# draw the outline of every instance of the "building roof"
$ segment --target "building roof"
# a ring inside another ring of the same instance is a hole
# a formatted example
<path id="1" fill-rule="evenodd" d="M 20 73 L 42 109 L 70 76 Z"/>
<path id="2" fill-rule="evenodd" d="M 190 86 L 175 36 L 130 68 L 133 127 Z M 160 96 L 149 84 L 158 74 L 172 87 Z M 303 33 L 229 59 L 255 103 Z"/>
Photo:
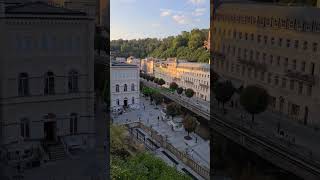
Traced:
<path id="1" fill-rule="evenodd" d="M 111 65 L 112 63 L 112 67 L 125 67 L 138 68 L 138 66 L 134 64 L 130 64 L 122 62 L 112 62 Z"/>
<path id="2" fill-rule="evenodd" d="M 6 6 L 5 13 L 8 14 L 20 14 L 39 15 L 63 15 L 82 16 L 86 16 L 86 13 L 72 10 L 61 7 L 56 6 L 48 4 L 44 2 L 36 1 L 38 2 L 28 2 L 20 4 Z"/>
<path id="3" fill-rule="evenodd" d="M 255 2 L 251 1 L 244 1 L 242 2 L 222 2 L 222 4 L 217 8 L 217 12 L 220 12 L 224 14 L 232 14 L 247 15 L 251 15 L 267 17 L 292 18 L 298 19 L 301 20 L 308 20 L 306 21 L 318 20 L 320 16 L 320 12 L 319 8 L 315 7 L 307 6 L 290 6 L 282 4 Z"/>

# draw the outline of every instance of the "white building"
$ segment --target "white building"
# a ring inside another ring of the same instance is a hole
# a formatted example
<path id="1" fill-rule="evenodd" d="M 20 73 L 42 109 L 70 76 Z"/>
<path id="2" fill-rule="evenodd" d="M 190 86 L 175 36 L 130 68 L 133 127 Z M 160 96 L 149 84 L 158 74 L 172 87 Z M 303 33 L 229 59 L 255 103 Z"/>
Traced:
<path id="1" fill-rule="evenodd" d="M 140 82 L 139 77 L 140 72 L 138 67 L 139 66 L 125 63 L 112 62 L 110 70 L 111 70 L 111 84 L 110 88 L 111 92 L 111 108 L 112 110 L 116 110 L 126 108 L 139 108 L 139 95 L 140 89 L 139 91 Z"/>
<path id="2" fill-rule="evenodd" d="M 71 137 L 78 137 L 80 145 L 89 145 L 94 135 L 94 50 L 92 45 L 94 38 L 94 21 L 84 13 L 52 6 L 42 2 L 34 2 L 21 5 L 6 7 L 4 3 L 0 0 L 0 108 L 0 140 L 6 150 L 9 161 L 17 158 L 17 150 L 22 157 L 25 150 L 36 149 L 42 149 L 41 142 L 61 145 L 61 141 L 65 141 Z"/>
<path id="3" fill-rule="evenodd" d="M 169 86 L 171 82 L 175 82 L 181 87 L 185 89 L 190 88 L 194 90 L 195 96 L 204 100 L 210 101 L 210 64 L 204 63 L 199 63 L 187 62 L 182 60 L 178 60 L 175 58 L 169 58 L 165 61 L 161 61 L 156 63 L 154 67 L 154 76 L 157 78 L 161 78 L 165 80 L 167 86 Z"/>

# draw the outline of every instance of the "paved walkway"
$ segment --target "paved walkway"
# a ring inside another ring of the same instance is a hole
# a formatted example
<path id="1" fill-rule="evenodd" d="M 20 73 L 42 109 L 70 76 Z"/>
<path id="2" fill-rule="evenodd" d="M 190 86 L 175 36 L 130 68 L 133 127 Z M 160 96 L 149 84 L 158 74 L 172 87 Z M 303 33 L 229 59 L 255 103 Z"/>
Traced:
<path id="1" fill-rule="evenodd" d="M 190 133 L 192 140 L 188 141 L 183 138 L 188 134 L 185 130 L 181 131 L 172 131 L 171 127 L 164 121 L 161 120 L 161 106 L 150 105 L 150 101 L 145 99 L 146 98 L 141 97 L 140 100 L 141 105 L 139 110 L 132 110 L 121 115 L 115 118 L 113 123 L 122 124 L 133 122 L 138 122 L 140 116 L 141 122 L 157 131 L 160 134 L 165 137 L 167 136 L 167 139 L 173 146 L 182 151 L 186 151 L 192 158 L 194 160 L 199 164 L 203 165 L 208 168 L 210 168 L 210 152 L 209 141 L 204 141 L 201 137 L 194 133 Z M 145 110 L 143 109 L 143 105 L 145 106 Z M 159 120 L 157 119 L 159 115 Z"/>

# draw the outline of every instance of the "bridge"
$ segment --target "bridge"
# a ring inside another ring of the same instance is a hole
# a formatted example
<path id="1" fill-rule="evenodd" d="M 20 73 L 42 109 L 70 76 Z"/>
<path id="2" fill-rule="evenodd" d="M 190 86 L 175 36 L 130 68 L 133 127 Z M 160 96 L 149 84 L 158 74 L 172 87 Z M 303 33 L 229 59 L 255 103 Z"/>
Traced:
<path id="1" fill-rule="evenodd" d="M 266 160 L 289 172 L 296 175 L 301 178 L 307 180 L 320 180 L 320 163 L 312 158 L 306 156 L 284 145 L 275 138 L 271 138 L 263 135 L 264 134 L 259 134 L 252 129 L 245 126 L 237 121 L 229 120 L 221 115 L 211 112 L 211 118 L 209 107 L 206 109 L 196 105 L 190 101 L 180 97 L 176 94 L 168 91 L 161 87 L 153 83 L 142 80 L 146 86 L 160 89 L 160 93 L 166 97 L 178 103 L 185 108 L 200 116 L 209 121 L 211 129 L 212 129 L 232 141 L 244 147 L 250 151 L 254 152 Z"/>

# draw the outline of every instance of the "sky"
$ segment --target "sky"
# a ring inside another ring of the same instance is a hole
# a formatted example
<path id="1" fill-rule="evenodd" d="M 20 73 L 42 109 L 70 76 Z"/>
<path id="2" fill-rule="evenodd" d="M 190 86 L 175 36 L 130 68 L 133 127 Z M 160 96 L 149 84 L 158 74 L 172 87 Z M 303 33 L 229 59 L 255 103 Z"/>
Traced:
<path id="1" fill-rule="evenodd" d="M 110 15 L 111 40 L 122 39 L 140 39 L 149 37 L 150 38 L 162 38 L 178 34 L 184 31 L 190 31 L 195 28 L 203 29 L 204 28 L 209 28 L 210 24 L 210 0 L 110 0 L 110 7 L 111 10 Z"/>

